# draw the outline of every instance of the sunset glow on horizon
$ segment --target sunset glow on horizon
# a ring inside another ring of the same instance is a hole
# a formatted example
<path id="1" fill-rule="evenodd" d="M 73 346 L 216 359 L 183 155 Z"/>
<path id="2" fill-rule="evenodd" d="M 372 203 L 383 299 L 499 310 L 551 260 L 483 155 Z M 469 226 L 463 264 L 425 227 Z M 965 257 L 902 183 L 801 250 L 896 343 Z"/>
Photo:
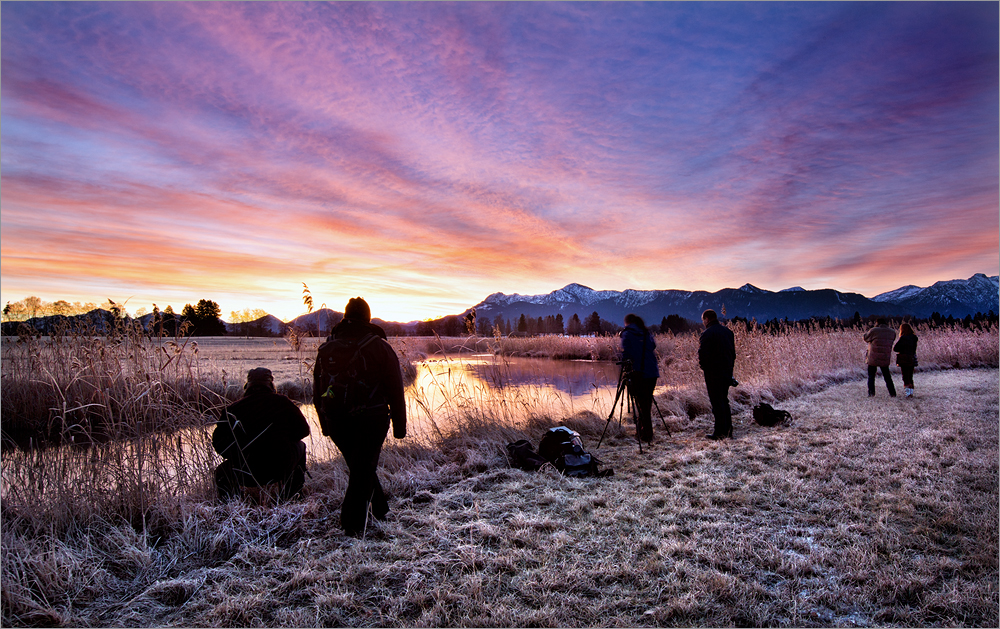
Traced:
<path id="1" fill-rule="evenodd" d="M 750 283 L 768 290 L 829 288 L 871 296 L 903 286 L 1000 273 L 1000 7 L 995 3 L 267 3 L 1 3 L 0 289 L 4 303 L 35 295 L 46 301 L 128 301 L 128 310 L 215 300 L 225 320 L 233 309 L 259 308 L 286 320 L 303 313 L 302 284 L 308 284 L 315 304 L 341 311 L 349 298 L 364 295 L 378 319 L 408 321 L 460 313 L 494 292 L 540 294 L 577 282 L 599 290 L 651 289 L 714 290 Z"/>

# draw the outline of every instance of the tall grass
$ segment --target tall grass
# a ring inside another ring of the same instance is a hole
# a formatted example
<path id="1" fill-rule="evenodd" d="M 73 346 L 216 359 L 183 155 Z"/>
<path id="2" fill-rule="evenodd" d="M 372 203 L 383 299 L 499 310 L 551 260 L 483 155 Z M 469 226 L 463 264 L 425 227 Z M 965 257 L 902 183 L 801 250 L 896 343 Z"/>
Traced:
<path id="1" fill-rule="evenodd" d="M 189 338 L 150 340 L 139 328 L 123 325 L 107 336 L 65 331 L 46 339 L 23 333 L 15 342 L 5 342 L 2 360 L 3 456 L 2 487 L 5 513 L 40 529 L 58 531 L 95 517 L 122 517 L 142 530 L 158 504 L 185 494 L 205 496 L 212 455 L 205 426 L 211 425 L 225 402 L 226 381 L 202 378 L 197 342 Z"/>
<path id="2" fill-rule="evenodd" d="M 139 328 L 124 323 L 109 336 L 99 336 L 91 332 L 66 330 L 44 339 L 26 331 L 15 341 L 4 338 L 2 362 L 4 439 L 26 447 L 29 438 L 37 446 L 52 443 L 85 443 L 139 437 L 144 431 L 168 429 L 183 425 L 197 424 L 205 412 L 220 407 L 228 384 L 226 375 L 203 373 L 197 341 L 189 337 L 152 340 Z"/>

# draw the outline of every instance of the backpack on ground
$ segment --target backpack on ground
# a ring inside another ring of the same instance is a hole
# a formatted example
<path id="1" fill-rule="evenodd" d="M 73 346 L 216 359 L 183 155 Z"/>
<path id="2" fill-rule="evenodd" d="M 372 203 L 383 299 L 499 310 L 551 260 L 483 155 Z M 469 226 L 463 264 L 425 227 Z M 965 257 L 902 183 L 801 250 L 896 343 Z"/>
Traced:
<path id="1" fill-rule="evenodd" d="M 525 439 L 521 439 L 506 446 L 511 466 L 527 471 L 535 471 L 550 462 L 536 452 L 530 442 Z"/>
<path id="2" fill-rule="evenodd" d="M 782 423 L 791 423 L 791 415 L 788 411 L 775 409 L 771 405 L 762 402 L 754 407 L 753 412 L 754 421 L 758 424 L 763 426 L 772 427 Z"/>
<path id="3" fill-rule="evenodd" d="M 318 395 L 322 408 L 317 409 L 323 434 L 331 437 L 334 423 L 376 405 L 380 400 L 376 399 L 381 375 L 370 369 L 362 351 L 367 346 L 379 338 L 372 333 L 360 338 L 330 338 L 319 347 L 314 371 L 314 395 Z"/>
<path id="4" fill-rule="evenodd" d="M 613 475 L 613 469 L 599 470 L 600 460 L 584 450 L 581 437 L 577 432 L 562 426 L 548 429 L 539 444 L 538 454 L 550 462 L 564 475 L 572 477 L 583 477 L 594 476 L 601 477 Z"/>

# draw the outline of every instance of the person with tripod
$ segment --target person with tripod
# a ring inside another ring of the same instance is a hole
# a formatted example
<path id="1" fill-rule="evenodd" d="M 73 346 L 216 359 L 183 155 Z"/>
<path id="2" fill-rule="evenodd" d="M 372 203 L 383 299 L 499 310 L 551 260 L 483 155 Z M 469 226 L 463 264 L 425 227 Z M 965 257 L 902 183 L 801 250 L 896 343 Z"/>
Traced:
<path id="1" fill-rule="evenodd" d="M 632 397 L 636 405 L 637 432 L 640 440 L 650 443 L 653 437 L 651 413 L 654 389 L 660 374 L 655 353 L 655 341 L 639 315 L 630 313 L 624 317 L 625 328 L 621 331 L 623 373 L 627 373 L 628 394 Z"/>

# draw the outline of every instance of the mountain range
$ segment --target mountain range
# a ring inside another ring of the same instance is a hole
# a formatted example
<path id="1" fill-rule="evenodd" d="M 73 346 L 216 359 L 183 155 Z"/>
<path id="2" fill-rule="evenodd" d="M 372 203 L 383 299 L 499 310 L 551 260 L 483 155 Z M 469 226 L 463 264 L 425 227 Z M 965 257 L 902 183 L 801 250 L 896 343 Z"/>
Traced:
<path id="1" fill-rule="evenodd" d="M 562 314 L 565 321 L 575 313 L 582 320 L 595 311 L 603 319 L 620 323 L 627 313 L 636 313 L 652 325 L 671 313 L 697 322 L 705 309 L 712 308 L 726 318 L 739 317 L 761 321 L 780 319 L 798 320 L 814 318 L 850 319 L 858 312 L 862 317 L 873 315 L 929 317 L 934 313 L 961 318 L 978 313 L 1000 312 L 1000 277 L 976 274 L 966 280 L 940 281 L 928 287 L 907 286 L 869 298 L 856 293 L 844 293 L 831 289 L 809 290 L 796 287 L 774 292 L 748 284 L 736 289 L 728 288 L 713 292 L 702 291 L 652 290 L 598 291 L 576 283 L 544 295 L 530 295 L 494 293 L 474 307 L 478 317 L 501 318 L 515 320 L 522 314 L 533 318 Z"/>
<path id="2" fill-rule="evenodd" d="M 748 284 L 736 289 L 728 288 L 717 291 L 643 290 L 599 291 L 574 283 L 544 295 L 528 295 L 495 293 L 458 316 L 463 316 L 475 309 L 478 318 L 517 320 L 522 315 L 535 318 L 561 314 L 566 322 L 575 314 L 582 320 L 595 311 L 604 320 L 620 323 L 628 312 L 638 314 L 650 324 L 659 323 L 662 317 L 674 314 L 696 322 L 705 309 L 712 308 L 725 318 L 739 317 L 761 321 L 786 318 L 793 321 L 814 318 L 850 319 L 857 313 L 864 318 L 872 315 L 930 317 L 933 313 L 960 318 L 979 313 L 1000 312 L 1000 276 L 989 277 L 981 273 L 964 280 L 941 281 L 927 287 L 909 285 L 868 298 L 856 293 L 843 293 L 832 289 L 806 290 L 798 286 L 774 292 Z M 228 333 L 236 335 L 247 331 L 243 326 L 249 326 L 251 334 L 282 334 L 289 327 L 307 331 L 320 329 L 325 333 L 342 318 L 342 314 L 327 308 L 297 317 L 286 323 L 271 314 L 249 324 L 226 324 Z M 31 319 L 27 323 L 39 332 L 50 333 L 63 321 L 86 322 L 99 331 L 113 323 L 114 317 L 109 312 L 98 309 L 86 314 L 68 318 L 61 315 Z M 418 322 L 397 323 L 374 320 L 388 329 L 391 325 L 399 332 L 414 333 Z M 3 322 L 3 335 L 16 335 L 19 322 Z M 152 314 L 138 318 L 144 326 L 150 322 Z"/>

